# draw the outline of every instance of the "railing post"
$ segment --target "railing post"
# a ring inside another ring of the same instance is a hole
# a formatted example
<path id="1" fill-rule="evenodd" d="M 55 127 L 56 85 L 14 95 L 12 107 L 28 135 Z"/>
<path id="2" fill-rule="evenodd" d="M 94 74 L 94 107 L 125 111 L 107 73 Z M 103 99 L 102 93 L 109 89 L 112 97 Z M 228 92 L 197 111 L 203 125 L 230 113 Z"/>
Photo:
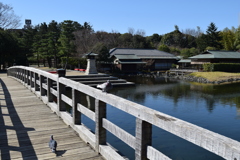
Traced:
<path id="1" fill-rule="evenodd" d="M 73 124 L 81 124 L 81 114 L 77 109 L 77 104 L 80 103 L 80 96 L 81 96 L 79 92 L 77 90 L 73 89 L 72 90 L 72 120 Z"/>
<path id="2" fill-rule="evenodd" d="M 28 87 L 30 84 L 30 79 L 28 78 L 32 77 L 30 75 L 30 71 L 26 70 L 26 75 L 27 79 L 26 83 Z"/>
<path id="3" fill-rule="evenodd" d="M 58 80 L 57 87 L 58 94 L 57 101 L 58 107 L 58 111 L 66 111 L 66 106 L 64 102 L 63 103 L 61 95 L 65 93 L 65 85 L 61 84 Z"/>
<path id="4" fill-rule="evenodd" d="M 21 81 L 22 84 L 24 80 L 23 71 L 24 71 L 21 67 L 20 71 Z"/>
<path id="5" fill-rule="evenodd" d="M 53 85 L 52 82 L 53 84 L 53 80 L 49 78 L 47 78 L 47 94 L 48 102 L 53 102 L 53 94 L 51 93 L 51 89 Z"/>
<path id="6" fill-rule="evenodd" d="M 25 81 L 25 70 L 23 69 L 21 69 L 21 80 L 23 81 L 21 81 L 24 85 Z"/>
<path id="7" fill-rule="evenodd" d="M 45 96 L 45 91 L 43 87 L 44 80 L 44 76 L 40 75 L 40 94 L 41 96 Z"/>
<path id="8" fill-rule="evenodd" d="M 38 83 L 37 85 L 37 80 L 39 80 L 39 75 L 36 73 L 34 73 L 34 86 L 35 92 L 40 90 L 39 87 Z"/>
<path id="9" fill-rule="evenodd" d="M 19 75 L 19 70 L 20 69 L 16 68 L 16 77 L 19 81 L 20 76 Z"/>
<path id="10" fill-rule="evenodd" d="M 30 72 L 30 88 L 34 88 L 33 76 L 34 74 L 31 70 Z"/>
<path id="11" fill-rule="evenodd" d="M 27 70 L 24 69 L 24 85 L 27 86 Z"/>
<path id="12" fill-rule="evenodd" d="M 148 144 L 150 147 L 152 143 L 152 125 L 149 123 L 138 118 L 136 118 L 136 142 L 135 155 L 135 159 L 138 160 L 147 160 L 147 148 Z"/>
<path id="13" fill-rule="evenodd" d="M 91 97 L 87 95 L 86 94 L 87 108 L 91 110 L 94 109 L 95 105 L 94 102 L 95 104 L 95 102 L 92 97 Z"/>
<path id="14" fill-rule="evenodd" d="M 19 68 L 18 71 L 18 78 L 21 82 L 22 78 L 22 69 Z"/>
<path id="15" fill-rule="evenodd" d="M 22 79 L 22 84 L 26 83 L 25 82 L 25 70 L 23 69 L 21 69 Z"/>
<path id="16" fill-rule="evenodd" d="M 98 153 L 99 151 L 99 145 L 104 144 L 102 145 L 106 144 L 106 130 L 107 129 L 103 128 L 102 121 L 103 118 L 106 118 L 106 103 L 103 102 L 98 100 L 99 99 L 95 99 L 95 123 L 96 123 L 95 127 L 96 127 L 95 129 L 96 143 L 95 149 Z"/>

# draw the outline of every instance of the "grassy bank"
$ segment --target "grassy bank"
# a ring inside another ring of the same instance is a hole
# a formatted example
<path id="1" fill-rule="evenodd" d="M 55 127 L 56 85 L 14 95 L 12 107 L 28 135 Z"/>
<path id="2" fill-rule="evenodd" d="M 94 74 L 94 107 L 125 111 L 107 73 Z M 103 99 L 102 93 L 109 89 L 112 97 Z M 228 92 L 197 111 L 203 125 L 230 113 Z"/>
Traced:
<path id="1" fill-rule="evenodd" d="M 224 80 L 232 78 L 240 78 L 240 73 L 236 73 L 220 72 L 196 72 L 189 74 L 192 76 L 205 78 L 209 80 L 210 81 L 215 81 Z"/>

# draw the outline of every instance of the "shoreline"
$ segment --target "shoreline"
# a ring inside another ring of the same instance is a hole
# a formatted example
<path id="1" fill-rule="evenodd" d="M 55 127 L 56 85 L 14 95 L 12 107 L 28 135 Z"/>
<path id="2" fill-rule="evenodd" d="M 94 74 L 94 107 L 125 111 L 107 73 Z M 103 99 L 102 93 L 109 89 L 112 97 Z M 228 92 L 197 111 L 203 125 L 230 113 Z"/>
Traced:
<path id="1" fill-rule="evenodd" d="M 207 84 L 217 84 L 215 85 L 223 84 L 232 83 L 236 83 L 240 82 L 240 78 L 229 78 L 215 81 L 211 81 L 207 79 L 202 77 L 188 76 L 176 76 L 178 77 L 173 77 L 181 80 L 183 80 L 193 82 L 195 82 Z M 172 76 L 171 78 L 173 78 Z"/>

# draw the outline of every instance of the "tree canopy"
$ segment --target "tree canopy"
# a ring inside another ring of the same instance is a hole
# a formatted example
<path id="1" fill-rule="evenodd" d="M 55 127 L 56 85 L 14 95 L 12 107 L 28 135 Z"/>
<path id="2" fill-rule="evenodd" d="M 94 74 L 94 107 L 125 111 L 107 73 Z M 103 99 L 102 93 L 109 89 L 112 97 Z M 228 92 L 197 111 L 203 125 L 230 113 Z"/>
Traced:
<path id="1" fill-rule="evenodd" d="M 155 33 L 150 36 L 145 36 L 145 32 L 142 30 L 136 30 L 130 27 L 127 33 L 121 33 L 114 31 L 110 33 L 103 31 L 95 31 L 90 23 L 86 22 L 82 24 L 78 22 L 70 20 L 66 20 L 59 23 L 53 20 L 49 23 L 44 22 L 40 24 L 19 30 L 9 30 L 18 26 L 19 26 L 20 18 L 13 13 L 13 8 L 0 2 L 0 62 L 3 67 L 15 64 L 27 65 L 33 62 L 38 64 L 43 63 L 43 64 L 47 63 L 49 67 L 59 67 L 62 58 L 65 58 L 66 62 L 65 66 L 60 66 L 65 68 L 69 57 L 80 59 L 85 53 L 93 52 L 99 54 L 98 61 L 107 61 L 109 55 L 108 51 L 113 48 L 130 48 L 153 49 L 157 49 L 177 55 L 180 55 L 186 58 L 200 53 L 208 49 L 240 51 L 240 26 L 237 28 L 226 29 L 219 31 L 215 23 L 211 22 L 205 32 L 201 30 L 198 26 L 194 29 L 187 29 L 180 31 L 179 26 L 175 25 L 173 31 L 162 35 Z"/>

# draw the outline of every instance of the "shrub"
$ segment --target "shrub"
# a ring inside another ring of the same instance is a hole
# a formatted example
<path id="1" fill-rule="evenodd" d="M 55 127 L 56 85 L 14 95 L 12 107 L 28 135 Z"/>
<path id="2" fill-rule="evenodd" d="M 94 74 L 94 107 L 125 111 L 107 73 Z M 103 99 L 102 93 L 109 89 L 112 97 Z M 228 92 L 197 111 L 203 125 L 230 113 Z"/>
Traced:
<path id="1" fill-rule="evenodd" d="M 219 71 L 228 72 L 240 72 L 240 64 L 236 63 L 205 63 L 207 64 L 203 64 L 203 70 L 207 72 Z"/>

